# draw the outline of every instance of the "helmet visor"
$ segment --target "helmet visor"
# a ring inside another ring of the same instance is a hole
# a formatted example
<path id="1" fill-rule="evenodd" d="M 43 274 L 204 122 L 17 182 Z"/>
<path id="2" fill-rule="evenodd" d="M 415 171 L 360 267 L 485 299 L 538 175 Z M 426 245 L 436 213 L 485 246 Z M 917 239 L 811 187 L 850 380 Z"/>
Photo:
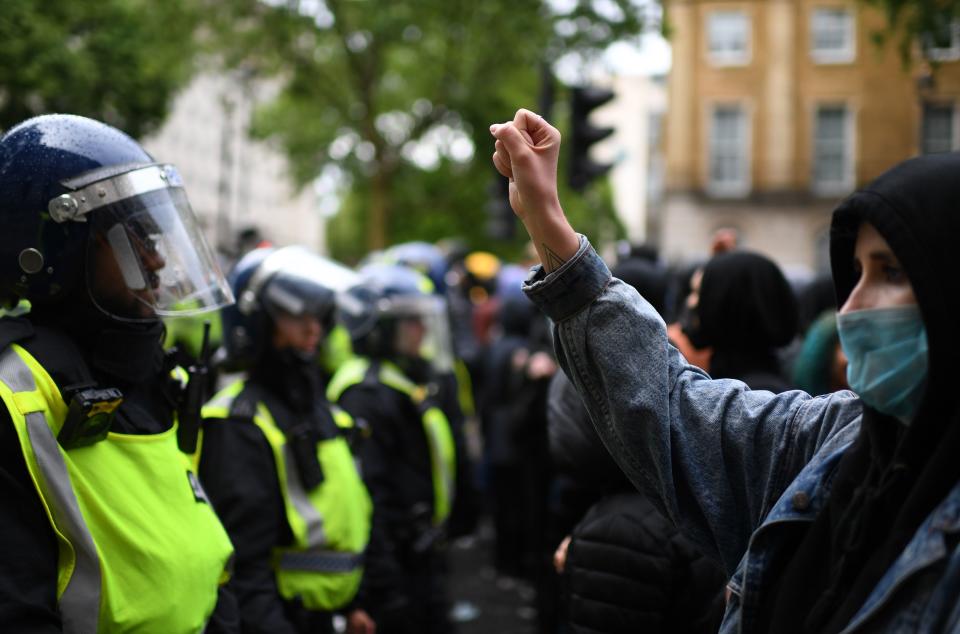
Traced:
<path id="1" fill-rule="evenodd" d="M 87 287 L 96 306 L 114 319 L 134 321 L 151 321 L 158 317 L 194 315 L 217 309 L 233 302 L 233 297 L 213 254 L 205 241 L 182 187 L 168 187 L 131 196 L 99 208 L 89 214 L 90 230 L 87 254 Z"/>
<path id="2" fill-rule="evenodd" d="M 294 316 L 310 313 L 324 320 L 334 310 L 336 294 L 355 284 L 358 278 L 356 273 L 340 264 L 317 255 L 302 246 L 288 246 L 272 252 L 262 261 L 245 290 L 239 293 L 239 307 L 242 313 L 251 313 L 258 303 L 276 318 L 278 312 Z"/>
<path id="3" fill-rule="evenodd" d="M 396 324 L 394 346 L 394 350 L 404 356 L 420 358 L 428 362 L 436 373 L 446 373 L 452 370 L 453 366 L 452 342 L 446 303 L 440 296 L 396 296 L 381 301 L 378 307 L 381 317 L 395 320 Z"/>

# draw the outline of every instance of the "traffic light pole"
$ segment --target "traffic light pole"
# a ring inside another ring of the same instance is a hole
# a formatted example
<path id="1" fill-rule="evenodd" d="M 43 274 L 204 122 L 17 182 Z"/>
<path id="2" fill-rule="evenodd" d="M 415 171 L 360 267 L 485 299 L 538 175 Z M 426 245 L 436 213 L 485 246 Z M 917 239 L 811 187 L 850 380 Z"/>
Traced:
<path id="1" fill-rule="evenodd" d="M 610 136 L 614 130 L 610 127 L 597 127 L 588 120 L 592 111 L 613 99 L 615 93 L 608 89 L 593 87 L 572 87 L 571 92 L 571 137 L 568 182 L 571 188 L 582 193 L 591 182 L 607 173 L 613 165 L 594 162 L 589 155 L 591 147 L 598 142 Z"/>

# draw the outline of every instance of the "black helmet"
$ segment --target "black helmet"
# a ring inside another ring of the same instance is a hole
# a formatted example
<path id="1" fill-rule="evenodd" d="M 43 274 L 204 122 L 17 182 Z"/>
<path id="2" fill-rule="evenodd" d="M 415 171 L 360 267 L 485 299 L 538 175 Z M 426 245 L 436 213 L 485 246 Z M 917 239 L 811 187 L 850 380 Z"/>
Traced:
<path id="1" fill-rule="evenodd" d="M 362 282 L 348 291 L 339 301 L 339 312 L 342 321 L 349 331 L 356 351 L 362 355 L 378 358 L 395 359 L 399 357 L 419 358 L 430 363 L 435 371 L 448 371 L 452 366 L 452 345 L 445 299 L 434 293 L 434 286 L 426 276 L 405 266 L 386 264 L 371 264 L 360 270 Z M 418 333 L 419 341 L 409 346 L 403 326 L 404 322 L 417 324 L 423 330 Z"/>
<path id="2" fill-rule="evenodd" d="M 213 256 L 200 231 L 175 167 L 156 163 L 137 142 L 119 130 L 88 118 L 56 114 L 31 118 L 8 131 L 0 140 L 0 298 L 7 303 L 23 298 L 36 305 L 54 304 L 85 290 L 93 304 L 109 317 L 124 321 L 154 321 L 158 317 L 205 312 L 230 303 L 233 299 Z"/>
<path id="3" fill-rule="evenodd" d="M 329 333 L 335 322 L 336 297 L 338 293 L 355 284 L 359 278 L 355 272 L 331 260 L 318 256 L 300 245 L 281 248 L 258 248 L 245 255 L 231 271 L 228 277 L 232 289 L 237 298 L 237 303 L 225 309 L 222 314 L 224 336 L 229 362 L 232 366 L 243 367 L 253 363 L 263 351 L 271 331 L 271 320 L 282 314 L 297 316 L 312 314 L 320 320 L 325 332 Z"/>

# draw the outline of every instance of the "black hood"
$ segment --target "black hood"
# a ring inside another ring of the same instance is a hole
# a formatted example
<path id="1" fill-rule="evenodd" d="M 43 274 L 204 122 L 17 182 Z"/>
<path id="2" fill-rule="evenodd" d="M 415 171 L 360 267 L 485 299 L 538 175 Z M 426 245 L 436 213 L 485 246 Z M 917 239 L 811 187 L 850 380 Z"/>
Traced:
<path id="1" fill-rule="evenodd" d="M 866 188 L 850 196 L 834 213 L 831 231 L 831 264 L 838 303 L 841 307 L 856 284 L 853 259 L 857 230 L 861 222 L 870 222 L 888 243 L 903 267 L 912 285 L 926 328 L 929 347 L 929 367 L 927 395 L 919 413 L 936 410 L 940 419 L 956 410 L 955 401 L 950 395 L 957 376 L 956 366 L 960 344 L 956 334 L 955 319 L 960 313 L 960 268 L 955 258 L 960 229 L 960 152 L 919 157 L 900 164 L 882 175 Z"/>
<path id="2" fill-rule="evenodd" d="M 793 292 L 778 266 L 773 261 L 759 254 L 745 251 L 734 251 L 715 256 L 705 265 L 696 310 L 699 316 L 699 347 L 711 346 L 716 349 L 767 350 L 787 345 L 793 338 L 797 329 L 797 305 Z"/>
<path id="3" fill-rule="evenodd" d="M 960 233 L 960 153 L 920 157 L 901 163 L 843 202 L 834 213 L 831 231 L 831 260 L 838 305 L 843 306 L 857 282 L 853 259 L 857 230 L 864 221 L 874 226 L 892 249 L 910 280 L 927 330 L 929 365 L 926 396 L 909 426 L 865 406 L 860 433 L 854 445 L 845 452 L 833 476 L 829 500 L 794 550 L 795 554 L 774 583 L 764 619 L 767 632 L 836 632 L 843 629 L 912 539 L 921 524 L 960 480 L 960 424 L 957 401 L 953 394 L 958 343 L 950 321 L 959 313 L 960 289 L 953 245 Z"/>
<path id="4" fill-rule="evenodd" d="M 524 296 L 517 297 L 511 296 L 502 301 L 497 318 L 505 335 L 525 337 L 530 335 L 533 321 L 538 313 L 533 303 Z"/>

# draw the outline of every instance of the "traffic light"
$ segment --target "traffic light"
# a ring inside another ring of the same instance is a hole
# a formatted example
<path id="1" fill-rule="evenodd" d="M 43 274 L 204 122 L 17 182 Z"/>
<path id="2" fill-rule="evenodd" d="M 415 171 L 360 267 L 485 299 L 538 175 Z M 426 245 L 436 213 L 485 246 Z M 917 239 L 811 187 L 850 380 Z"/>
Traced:
<path id="1" fill-rule="evenodd" d="M 514 237 L 516 221 L 515 215 L 509 203 L 509 181 L 498 173 L 488 187 L 488 200 L 485 208 L 487 215 L 486 231 L 488 236 L 496 240 L 510 240 Z"/>
<path id="2" fill-rule="evenodd" d="M 614 92 L 608 89 L 592 87 L 574 87 L 571 91 L 571 152 L 569 162 L 568 182 L 571 188 L 581 192 L 595 179 L 607 173 L 612 165 L 597 163 L 590 158 L 589 151 L 592 145 L 610 136 L 614 130 L 610 127 L 598 127 L 590 123 L 589 116 L 593 110 L 614 98 Z"/>

